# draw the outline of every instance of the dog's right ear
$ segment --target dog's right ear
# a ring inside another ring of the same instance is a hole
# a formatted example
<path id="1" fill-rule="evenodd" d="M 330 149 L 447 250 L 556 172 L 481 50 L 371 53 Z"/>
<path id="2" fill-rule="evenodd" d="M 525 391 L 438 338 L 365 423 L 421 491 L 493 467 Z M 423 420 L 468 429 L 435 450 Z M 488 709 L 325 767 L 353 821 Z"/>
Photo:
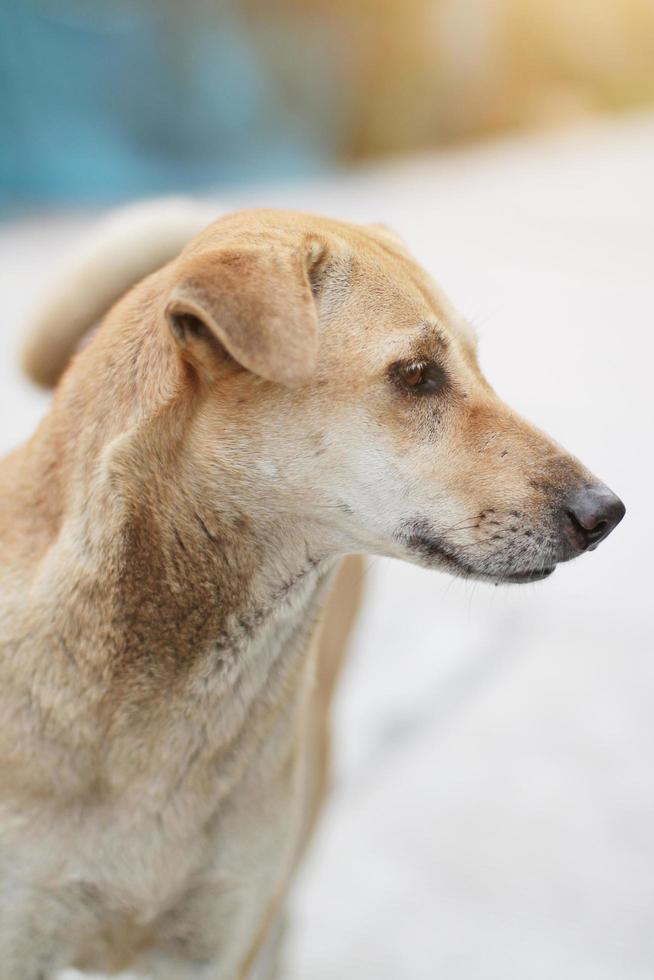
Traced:
<path id="1" fill-rule="evenodd" d="M 211 377 L 215 375 L 225 351 L 244 368 L 268 380 L 285 385 L 298 384 L 310 377 L 316 367 L 318 348 L 318 323 L 311 282 L 312 276 L 324 257 L 325 246 L 310 235 L 297 242 L 273 240 L 264 244 L 232 245 L 182 255 L 176 267 L 176 281 L 166 305 L 166 318 L 181 354 Z"/>

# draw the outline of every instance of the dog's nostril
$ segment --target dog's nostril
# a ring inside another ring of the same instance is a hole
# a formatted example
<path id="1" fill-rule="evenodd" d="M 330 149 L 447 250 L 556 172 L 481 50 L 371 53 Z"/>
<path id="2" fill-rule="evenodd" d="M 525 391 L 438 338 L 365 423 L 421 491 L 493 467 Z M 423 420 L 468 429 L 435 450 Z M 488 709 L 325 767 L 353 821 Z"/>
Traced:
<path id="1" fill-rule="evenodd" d="M 584 551 L 590 544 L 587 537 L 587 532 L 573 511 L 569 509 L 566 514 L 569 524 L 569 528 L 568 535 L 572 540 L 577 550 Z"/>
<path id="2" fill-rule="evenodd" d="M 582 531 L 584 530 L 582 526 L 578 520 L 575 514 L 572 510 L 568 509 L 566 512 L 566 515 L 573 525 L 578 528 Z"/>
<path id="3" fill-rule="evenodd" d="M 586 537 L 595 537 L 604 533 L 608 528 L 608 521 L 605 519 L 600 519 L 595 522 L 591 520 L 582 521 L 574 511 L 568 509 L 567 515 L 577 530 Z"/>

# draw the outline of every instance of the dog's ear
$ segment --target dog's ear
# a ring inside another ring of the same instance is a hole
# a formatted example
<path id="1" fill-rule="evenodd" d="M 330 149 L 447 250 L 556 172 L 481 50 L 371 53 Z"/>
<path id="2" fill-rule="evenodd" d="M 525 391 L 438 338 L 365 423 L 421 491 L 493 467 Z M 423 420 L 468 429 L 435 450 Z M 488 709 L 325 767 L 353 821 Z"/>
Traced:
<path id="1" fill-rule="evenodd" d="M 227 353 L 243 367 L 264 378 L 285 385 L 297 384 L 310 377 L 316 367 L 318 348 L 318 322 L 312 287 L 313 278 L 324 257 L 325 248 L 317 239 L 308 238 L 296 243 L 277 240 L 263 244 L 231 245 L 182 255 L 176 268 L 176 283 L 169 296 L 165 312 L 172 334 L 182 353 L 212 376 Z"/>

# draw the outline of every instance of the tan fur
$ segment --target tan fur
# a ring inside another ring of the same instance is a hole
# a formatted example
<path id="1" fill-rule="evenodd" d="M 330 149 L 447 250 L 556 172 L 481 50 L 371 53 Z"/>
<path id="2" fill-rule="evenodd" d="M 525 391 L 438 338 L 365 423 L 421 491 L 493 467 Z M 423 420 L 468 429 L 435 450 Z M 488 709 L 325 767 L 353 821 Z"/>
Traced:
<path id="1" fill-rule="evenodd" d="M 556 445 L 516 416 L 498 399 L 478 370 L 472 331 L 391 233 L 300 214 L 253 210 L 225 216 L 190 242 L 181 255 L 143 281 L 116 303 L 89 345 L 74 358 L 55 394 L 52 409 L 30 441 L 4 460 L 0 469 L 0 636 L 0 972 L 12 980 L 43 980 L 65 965 L 107 970 L 126 965 L 158 978 L 243 978 L 264 946 L 324 794 L 329 704 L 362 588 L 360 565 L 342 566 L 320 640 L 315 629 L 335 571 L 344 555 L 361 552 L 389 555 L 494 581 L 547 568 L 560 559 L 558 520 L 561 493 L 591 476 Z M 399 382 L 395 365 L 430 357 L 442 364 L 448 383 L 434 397 L 417 397 Z M 47 334 L 37 328 L 38 376 L 57 376 L 62 346 L 47 369 Z M 95 316 L 64 330 L 66 351 Z"/>

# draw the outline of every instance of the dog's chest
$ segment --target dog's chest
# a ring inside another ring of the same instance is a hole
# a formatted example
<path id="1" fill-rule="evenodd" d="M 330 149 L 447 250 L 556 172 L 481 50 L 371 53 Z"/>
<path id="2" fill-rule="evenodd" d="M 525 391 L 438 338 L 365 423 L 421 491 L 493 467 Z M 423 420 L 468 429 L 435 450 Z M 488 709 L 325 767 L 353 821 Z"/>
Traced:
<path id="1" fill-rule="evenodd" d="M 10 853 L 0 847 L 0 955 L 29 957 L 34 945 L 47 933 L 53 948 L 41 951 L 42 960 L 102 973 L 139 966 L 148 975 L 157 975 L 153 965 L 161 960 L 185 964 L 204 961 L 221 965 L 215 976 L 235 976 L 290 871 L 302 818 L 301 799 L 296 790 L 297 766 L 294 762 L 282 773 L 268 775 L 253 767 L 206 821 L 189 816 L 179 804 L 159 819 L 154 813 L 117 810 L 93 826 L 65 828 L 50 821 L 50 830 L 37 843 L 33 839 Z"/>
<path id="2" fill-rule="evenodd" d="M 151 710 L 156 726 L 147 719 L 107 747 L 107 769 L 129 775 L 110 801 L 53 819 L 43 816 L 38 848 L 34 848 L 34 827 L 7 857 L 24 883 L 27 866 L 32 886 L 19 892 L 25 908 L 15 909 L 17 925 L 50 915 L 59 945 L 69 951 L 61 965 L 79 965 L 91 970 L 113 970 L 139 956 L 164 955 L 237 965 L 244 957 L 290 870 L 302 826 L 302 728 L 311 668 L 306 653 L 312 619 L 306 605 L 271 616 L 266 629 L 230 648 L 223 641 L 210 650 L 178 696 Z"/>
<path id="3" fill-rule="evenodd" d="M 87 968 L 102 969 L 108 923 L 113 922 L 116 894 L 124 893 L 129 910 L 114 930 L 110 955 L 123 957 L 127 965 L 135 955 L 147 958 L 163 955 L 184 960 L 219 962 L 228 977 L 245 956 L 290 872 L 303 819 L 301 796 L 297 793 L 298 759 L 275 779 L 254 768 L 211 816 L 207 826 L 194 821 L 183 829 L 170 822 L 144 824 L 127 845 L 116 840 L 116 849 L 123 847 L 122 873 L 98 893 L 98 913 L 94 944 L 89 942 L 93 930 L 85 930 L 84 943 Z M 131 938 L 131 948 L 125 949 L 126 936 Z"/>

